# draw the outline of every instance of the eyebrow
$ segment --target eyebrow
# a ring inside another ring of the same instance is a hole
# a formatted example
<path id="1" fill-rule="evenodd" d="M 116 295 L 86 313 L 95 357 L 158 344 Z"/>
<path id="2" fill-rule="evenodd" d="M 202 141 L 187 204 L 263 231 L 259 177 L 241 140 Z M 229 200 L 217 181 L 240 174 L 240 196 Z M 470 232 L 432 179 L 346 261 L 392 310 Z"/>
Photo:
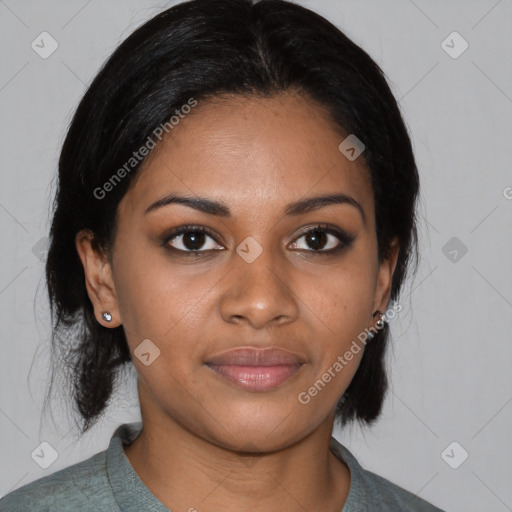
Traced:
<path id="1" fill-rule="evenodd" d="M 231 212 L 229 208 L 225 203 L 202 197 L 181 196 L 174 194 L 170 194 L 153 203 L 145 209 L 144 215 L 163 207 L 172 204 L 181 204 L 197 210 L 207 214 L 223 217 L 231 217 Z M 345 194 L 331 194 L 307 198 L 291 203 L 286 207 L 284 213 L 290 216 L 296 216 L 316 210 L 326 206 L 340 204 L 346 204 L 354 206 L 360 213 L 364 223 L 366 224 L 366 216 L 364 210 L 359 202 L 352 197 Z"/>

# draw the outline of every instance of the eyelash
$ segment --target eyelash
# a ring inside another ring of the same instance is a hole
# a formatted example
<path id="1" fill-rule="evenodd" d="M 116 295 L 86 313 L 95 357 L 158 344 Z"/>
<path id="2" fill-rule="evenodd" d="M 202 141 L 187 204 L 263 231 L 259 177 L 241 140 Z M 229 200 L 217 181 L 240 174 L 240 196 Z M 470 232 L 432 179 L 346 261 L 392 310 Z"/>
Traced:
<path id="1" fill-rule="evenodd" d="M 344 231 L 327 224 L 317 224 L 300 233 L 300 235 L 292 242 L 295 242 L 311 232 L 318 231 L 333 235 L 341 242 L 335 247 L 327 250 L 299 249 L 301 251 L 311 253 L 315 255 L 332 255 L 337 253 L 346 248 L 351 246 L 356 236 L 347 234 Z M 168 250 L 188 256 L 196 257 L 208 252 L 217 250 L 219 249 L 205 250 L 187 250 L 177 249 L 168 245 L 170 241 L 179 236 L 185 234 L 192 232 L 205 234 L 209 236 L 218 244 L 215 233 L 207 227 L 194 225 L 187 225 L 175 229 L 163 237 L 162 243 Z"/>

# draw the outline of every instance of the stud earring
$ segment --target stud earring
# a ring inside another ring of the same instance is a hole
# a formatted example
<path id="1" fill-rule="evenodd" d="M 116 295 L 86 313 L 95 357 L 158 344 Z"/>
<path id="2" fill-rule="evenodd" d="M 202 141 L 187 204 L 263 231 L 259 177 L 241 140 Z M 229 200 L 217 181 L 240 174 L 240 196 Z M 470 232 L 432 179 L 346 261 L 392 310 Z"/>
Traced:
<path id="1" fill-rule="evenodd" d="M 108 312 L 103 312 L 102 315 L 102 317 L 105 321 L 110 322 L 111 322 L 112 318 L 112 315 Z"/>
<path id="2" fill-rule="evenodd" d="M 383 314 L 378 310 L 377 310 L 373 313 L 372 317 L 374 317 L 378 314 L 380 314 L 380 319 L 376 322 L 376 326 L 374 326 L 378 329 L 382 329 L 384 327 L 385 323 L 385 315 Z M 376 334 L 373 332 L 369 331 L 367 335 L 367 339 L 368 341 L 372 340 L 375 336 Z"/>

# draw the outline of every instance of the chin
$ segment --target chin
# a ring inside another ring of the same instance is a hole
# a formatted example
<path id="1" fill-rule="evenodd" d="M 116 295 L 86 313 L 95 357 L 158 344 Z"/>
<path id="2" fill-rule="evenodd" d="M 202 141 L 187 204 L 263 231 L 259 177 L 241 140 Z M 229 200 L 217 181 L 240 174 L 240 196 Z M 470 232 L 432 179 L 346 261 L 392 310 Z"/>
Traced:
<path id="1" fill-rule="evenodd" d="M 278 450 L 290 445 L 306 436 L 313 427 L 309 424 L 311 418 L 298 421 L 297 414 L 284 407 L 264 409 L 260 406 L 256 408 L 247 407 L 237 414 L 232 411 L 225 415 L 219 415 L 218 418 L 229 418 L 229 421 L 218 421 L 222 425 L 216 424 L 212 425 L 215 430 L 216 444 L 234 451 L 260 451 L 269 452 Z"/>

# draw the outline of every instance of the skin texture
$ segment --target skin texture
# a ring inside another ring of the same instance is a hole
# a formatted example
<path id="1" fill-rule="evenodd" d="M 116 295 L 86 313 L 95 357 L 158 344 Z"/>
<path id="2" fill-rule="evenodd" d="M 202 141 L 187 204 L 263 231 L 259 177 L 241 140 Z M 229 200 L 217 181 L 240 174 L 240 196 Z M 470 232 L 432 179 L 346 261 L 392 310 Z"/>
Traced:
<path id="1" fill-rule="evenodd" d="M 118 207 L 118 229 L 110 259 L 93 251 L 88 231 L 79 232 L 75 243 L 85 270 L 87 289 L 99 322 L 108 327 L 123 325 L 132 353 L 144 339 L 150 339 L 161 353 L 148 367 L 133 356 L 139 380 L 138 387 L 144 428 L 141 436 L 124 451 L 139 476 L 158 499 L 173 510 L 307 511 L 312 510 L 340 511 L 348 495 L 350 479 L 348 468 L 329 451 L 336 403 L 350 383 L 363 355 L 363 349 L 307 404 L 299 403 L 298 394 L 308 390 L 365 329 L 375 325 L 374 310 L 386 311 L 399 247 L 395 244 L 389 259 L 379 264 L 371 182 L 362 156 L 351 162 L 337 148 L 346 135 L 340 132 L 317 104 L 297 93 L 288 92 L 266 98 L 232 96 L 200 103 L 150 155 Z M 307 361 L 295 375 L 274 389 L 254 392 L 243 389 L 220 377 L 204 364 L 207 357 L 234 347 L 258 347 L 278 346 L 300 355 Z M 147 206 L 171 193 L 193 197 L 198 196 L 224 202 L 232 212 L 231 218 L 212 215 L 176 203 L 143 214 Z M 316 195 L 344 193 L 358 201 L 365 212 L 366 222 L 356 207 L 348 204 L 329 205 L 297 216 L 284 215 L 287 204 Z M 324 245 L 309 244 L 303 230 L 327 222 L 355 237 L 352 244 L 329 256 L 320 252 L 343 243 L 329 233 Z M 199 256 L 171 251 L 171 247 L 187 251 L 183 235 L 162 244 L 171 229 L 186 225 L 206 226 L 216 235 L 205 235 Z M 249 236 L 264 250 L 251 264 L 244 260 L 235 250 Z M 113 317 L 109 324 L 100 317 L 107 310 Z"/>

